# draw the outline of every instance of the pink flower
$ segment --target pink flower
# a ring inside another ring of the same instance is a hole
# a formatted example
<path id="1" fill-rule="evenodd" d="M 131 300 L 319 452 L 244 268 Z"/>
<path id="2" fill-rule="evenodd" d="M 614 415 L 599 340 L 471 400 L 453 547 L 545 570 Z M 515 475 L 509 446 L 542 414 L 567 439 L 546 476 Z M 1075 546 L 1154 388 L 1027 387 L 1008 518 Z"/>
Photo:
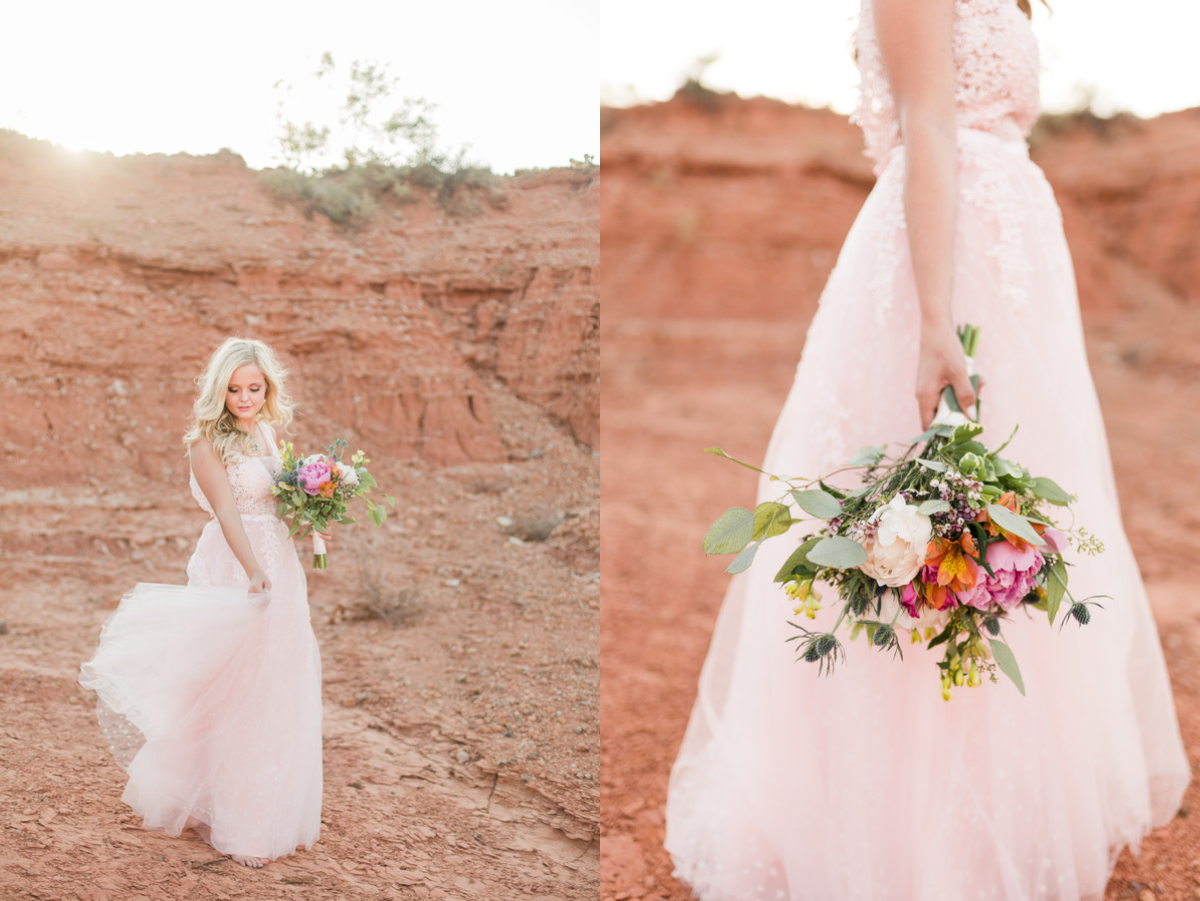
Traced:
<path id="1" fill-rule="evenodd" d="M 1067 536 L 1059 530 L 1049 527 L 1044 530 L 1042 537 L 1046 542 L 1047 549 L 1050 553 L 1063 554 L 1069 549 L 1069 544 Z"/>
<path id="2" fill-rule="evenodd" d="M 314 496 L 320 493 L 322 487 L 330 482 L 332 473 L 328 462 L 322 455 L 313 455 L 306 459 L 297 472 L 297 478 L 306 494 Z"/>
<path id="3" fill-rule="evenodd" d="M 1024 550 L 1018 550 L 1007 540 L 999 540 L 988 544 L 986 559 L 995 574 L 991 576 L 980 566 L 978 580 L 973 588 L 958 593 L 959 602 L 985 612 L 996 605 L 1007 611 L 1018 605 L 1035 587 L 1035 578 L 1043 563 L 1043 557 L 1036 547 L 1028 544 Z"/>

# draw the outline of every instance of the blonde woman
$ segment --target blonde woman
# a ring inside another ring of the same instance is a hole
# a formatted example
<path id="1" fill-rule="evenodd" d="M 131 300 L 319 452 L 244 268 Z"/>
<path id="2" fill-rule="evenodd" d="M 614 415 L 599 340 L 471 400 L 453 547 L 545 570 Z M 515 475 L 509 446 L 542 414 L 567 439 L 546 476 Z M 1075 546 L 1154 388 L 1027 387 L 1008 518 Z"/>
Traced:
<path id="1" fill-rule="evenodd" d="M 143 827 L 175 836 L 192 827 L 214 847 L 245 866 L 258 867 L 301 846 L 308 848 L 318 839 L 322 796 L 320 658 L 309 615 L 305 574 L 269 491 L 280 468 L 276 430 L 290 423 L 293 405 L 284 387 L 284 371 L 270 347 L 258 340 L 230 338 L 215 352 L 200 379 L 192 426 L 184 438 L 189 450 L 192 495 L 210 516 L 187 567 L 188 586 L 138 584 L 104 625 L 97 654 L 82 667 L 81 684 L 97 692 L 99 722 L 116 759 L 130 777 L 122 799 L 143 818 Z"/>

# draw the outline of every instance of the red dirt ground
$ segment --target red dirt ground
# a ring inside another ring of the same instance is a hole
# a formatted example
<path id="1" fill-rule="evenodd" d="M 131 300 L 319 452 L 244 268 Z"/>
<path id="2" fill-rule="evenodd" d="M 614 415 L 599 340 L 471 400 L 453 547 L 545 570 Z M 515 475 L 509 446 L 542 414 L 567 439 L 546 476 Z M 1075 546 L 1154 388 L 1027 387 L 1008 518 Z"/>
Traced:
<path id="1" fill-rule="evenodd" d="M 593 174 L 558 169 L 501 181 L 507 205 L 465 218 L 447 217 L 428 196 L 385 204 L 372 222 L 344 228 L 273 200 L 238 157 L 74 157 L 5 132 L 0 135 L 0 518 L 0 900 L 19 901 L 158 901 L 228 899 L 593 899 L 598 881 L 599 685 L 599 460 L 588 444 L 598 432 L 597 339 L 598 198 Z M 238 332 L 268 339 L 289 364 L 299 408 L 297 447 L 322 446 L 337 434 L 372 453 L 372 472 L 399 504 L 383 529 L 342 528 L 325 572 L 309 572 L 309 597 L 323 661 L 325 790 L 321 839 L 313 849 L 253 871 L 231 863 L 190 833 L 177 840 L 142 831 L 120 798 L 124 777 L 109 756 L 77 674 L 120 596 L 138 582 L 184 582 L 186 561 L 207 518 L 189 496 L 180 440 L 191 405 L 192 380 L 221 337 Z"/>
<path id="2" fill-rule="evenodd" d="M 668 104 L 603 112 L 605 186 L 601 215 L 605 266 L 603 345 L 603 579 L 601 716 L 604 723 L 601 892 L 604 899 L 687 899 L 662 848 L 665 784 L 693 701 L 696 681 L 727 581 L 721 561 L 704 559 L 699 539 L 721 510 L 753 495 L 754 474 L 700 452 L 717 443 L 743 459 L 761 455 L 792 379 L 819 291 L 872 180 L 856 130 L 832 113 L 805 110 L 770 101 L 712 97 L 699 104 L 680 97 Z M 1200 292 L 1195 200 L 1200 191 L 1200 110 L 1146 122 L 1047 122 L 1036 135 L 1035 153 L 1059 195 L 1080 280 L 1090 358 L 1109 430 L 1125 520 L 1156 611 L 1189 757 L 1200 765 L 1200 610 L 1192 601 L 1200 558 Z M 1147 839 L 1137 860 L 1123 854 L 1108 890 L 1108 899 L 1200 898 L 1200 810 L 1193 785 L 1176 820 Z"/>

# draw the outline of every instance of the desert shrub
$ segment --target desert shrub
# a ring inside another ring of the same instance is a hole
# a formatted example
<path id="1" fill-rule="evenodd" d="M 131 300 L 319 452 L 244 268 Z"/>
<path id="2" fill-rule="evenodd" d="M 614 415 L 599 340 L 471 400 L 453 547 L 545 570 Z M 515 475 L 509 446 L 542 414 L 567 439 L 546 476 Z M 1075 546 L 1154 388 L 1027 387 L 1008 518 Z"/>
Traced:
<path id="1" fill-rule="evenodd" d="M 448 215 L 465 218 L 482 212 L 481 200 L 495 210 L 508 204 L 501 181 L 488 167 L 467 162 L 465 149 L 453 154 L 437 149 L 437 129 L 432 119 L 433 106 L 422 98 L 397 97 L 398 79 L 391 77 L 385 65 L 357 60 L 350 65 L 348 91 L 338 109 L 338 125 L 293 122 L 284 115 L 284 101 L 279 104 L 279 153 L 286 166 L 263 173 L 266 190 L 280 202 L 303 204 L 307 217 L 319 210 L 336 223 L 354 225 L 367 221 L 387 198 L 405 201 L 414 199 L 416 190 L 428 191 Z M 336 69 L 331 54 L 325 53 L 314 76 L 318 79 L 330 78 Z M 338 165 L 320 167 L 320 160 L 341 159 Z M 291 87 L 277 81 L 276 87 L 290 93 Z"/>

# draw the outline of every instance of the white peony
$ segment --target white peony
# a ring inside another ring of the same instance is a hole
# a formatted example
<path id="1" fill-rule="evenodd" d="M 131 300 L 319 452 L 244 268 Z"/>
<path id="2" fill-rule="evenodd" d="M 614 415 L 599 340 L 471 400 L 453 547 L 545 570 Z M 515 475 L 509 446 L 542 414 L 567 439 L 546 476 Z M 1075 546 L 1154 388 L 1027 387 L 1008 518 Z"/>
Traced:
<path id="1" fill-rule="evenodd" d="M 338 467 L 344 484 L 350 487 L 357 487 L 359 484 L 359 478 L 356 469 L 352 466 L 348 466 L 339 462 Z"/>
<path id="2" fill-rule="evenodd" d="M 867 560 L 859 569 L 882 585 L 899 588 L 909 583 L 920 571 L 924 563 L 927 547 L 932 536 L 932 525 L 929 517 L 919 512 L 918 508 L 905 502 L 903 498 L 898 495 L 876 512 L 878 526 L 874 540 L 866 542 Z"/>

